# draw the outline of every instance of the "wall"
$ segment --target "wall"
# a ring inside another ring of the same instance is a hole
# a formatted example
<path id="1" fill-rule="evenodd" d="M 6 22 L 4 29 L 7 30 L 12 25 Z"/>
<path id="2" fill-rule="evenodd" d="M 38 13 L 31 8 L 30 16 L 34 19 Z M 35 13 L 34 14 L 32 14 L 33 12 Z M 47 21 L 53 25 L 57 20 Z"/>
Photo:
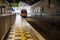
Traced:
<path id="1" fill-rule="evenodd" d="M 59 15 L 60 11 L 60 5 L 59 1 L 55 0 L 41 0 L 35 4 L 31 6 L 31 11 L 33 15 L 32 16 L 36 18 L 42 19 L 43 20 L 54 24 L 58 24 L 59 23 L 60 25 L 60 20 L 59 22 L 60 18 L 60 13 Z M 39 13 L 40 15 L 35 15 Z M 37 11 L 39 10 L 41 11 L 39 12 Z M 40 6 L 40 9 L 39 8 Z"/>
<path id="2" fill-rule="evenodd" d="M 15 22 L 16 16 L 16 14 L 2 14 L 4 15 L 0 15 L 0 40 L 3 40 L 4 38 L 7 34 L 9 30 Z"/>
<path id="3" fill-rule="evenodd" d="M 41 7 L 40 8 L 40 13 L 56 13 L 56 11 L 54 7 L 52 7 L 56 5 L 51 1 L 50 6 L 50 8 L 49 8 L 48 4 L 49 6 L 48 1 L 49 0 L 43 0 L 42 2 L 42 0 L 36 3 L 37 4 L 32 5 L 31 9 L 33 10 L 31 11 L 38 10 L 39 8 L 37 7 Z"/>

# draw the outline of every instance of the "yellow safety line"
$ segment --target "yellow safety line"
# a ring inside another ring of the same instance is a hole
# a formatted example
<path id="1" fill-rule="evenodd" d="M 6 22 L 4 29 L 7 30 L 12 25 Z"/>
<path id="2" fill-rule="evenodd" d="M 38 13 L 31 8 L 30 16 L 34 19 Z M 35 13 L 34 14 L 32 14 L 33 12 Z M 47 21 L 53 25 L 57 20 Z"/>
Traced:
<path id="1" fill-rule="evenodd" d="M 23 31 L 22 26 L 21 24 L 20 28 L 22 40 L 26 40 L 25 39 Z"/>

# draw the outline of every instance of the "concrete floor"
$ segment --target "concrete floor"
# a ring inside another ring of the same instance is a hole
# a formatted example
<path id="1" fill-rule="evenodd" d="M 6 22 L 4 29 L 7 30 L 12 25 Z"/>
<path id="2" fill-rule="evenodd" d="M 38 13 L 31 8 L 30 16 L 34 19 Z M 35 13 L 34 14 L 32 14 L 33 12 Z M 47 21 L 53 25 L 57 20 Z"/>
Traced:
<path id="1" fill-rule="evenodd" d="M 15 24 L 13 25 L 11 30 L 10 31 L 9 36 L 8 34 L 7 40 L 46 40 L 39 34 L 41 33 L 39 33 L 27 22 L 24 18 L 22 19 L 23 18 L 19 15 L 17 15 L 16 18 Z"/>

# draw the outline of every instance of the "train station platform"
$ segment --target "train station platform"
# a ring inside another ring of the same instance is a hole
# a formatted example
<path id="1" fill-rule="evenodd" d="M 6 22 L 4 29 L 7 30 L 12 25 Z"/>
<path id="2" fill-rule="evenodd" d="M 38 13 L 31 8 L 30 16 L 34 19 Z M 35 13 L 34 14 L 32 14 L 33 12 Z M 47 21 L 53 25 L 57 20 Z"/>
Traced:
<path id="1" fill-rule="evenodd" d="M 36 31 L 24 18 L 23 20 L 19 14 L 18 16 L 17 14 L 15 23 L 16 24 L 12 25 L 12 27 L 8 35 L 7 34 L 7 38 L 4 40 L 46 40 L 42 37 L 44 36 L 40 36 L 42 35 Z"/>

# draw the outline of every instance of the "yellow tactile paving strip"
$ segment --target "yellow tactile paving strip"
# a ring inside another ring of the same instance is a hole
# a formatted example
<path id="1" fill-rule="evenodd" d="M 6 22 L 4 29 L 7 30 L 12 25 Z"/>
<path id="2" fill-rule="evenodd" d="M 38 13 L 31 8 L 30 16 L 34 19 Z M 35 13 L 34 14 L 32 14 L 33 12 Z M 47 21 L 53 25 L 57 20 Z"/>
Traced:
<path id="1" fill-rule="evenodd" d="M 22 28 L 22 24 L 20 28 L 22 40 L 25 40 L 24 33 Z"/>
<path id="2" fill-rule="evenodd" d="M 23 28 L 25 32 L 26 35 L 24 36 L 26 36 L 28 40 L 39 40 L 33 32 L 28 24 L 30 23 L 26 23 L 28 22 L 24 19 L 23 24 Z"/>
<path id="3" fill-rule="evenodd" d="M 24 32 L 22 28 L 20 27 L 21 28 L 16 29 L 18 28 L 12 29 L 11 29 L 10 33 L 7 39 L 8 40 L 33 40 L 33 39 L 30 33 L 28 32 L 30 31 Z M 14 32 L 14 30 L 15 30 L 15 31 Z"/>
<path id="4" fill-rule="evenodd" d="M 35 35 L 31 29 L 30 30 L 30 26 L 28 26 L 28 25 L 24 19 L 23 20 L 21 24 L 20 21 L 21 21 L 19 17 L 20 17 L 19 15 L 18 18 L 16 20 L 15 24 L 13 25 L 11 30 L 8 36 L 7 40 L 39 40 Z"/>

